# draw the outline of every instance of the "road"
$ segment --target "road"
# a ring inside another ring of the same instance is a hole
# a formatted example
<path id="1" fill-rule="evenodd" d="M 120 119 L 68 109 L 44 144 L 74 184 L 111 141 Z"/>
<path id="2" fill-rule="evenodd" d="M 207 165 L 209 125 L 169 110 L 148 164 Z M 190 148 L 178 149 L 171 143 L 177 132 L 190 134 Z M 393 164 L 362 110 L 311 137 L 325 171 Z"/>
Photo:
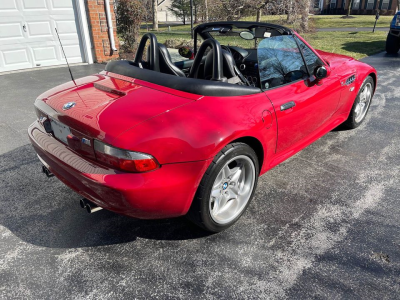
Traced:
<path id="1" fill-rule="evenodd" d="M 400 292 L 400 104 L 400 88 L 399 84 L 400 56 L 378 55 L 363 59 L 377 68 L 379 75 L 379 86 L 365 123 L 356 130 L 346 131 L 334 130 L 304 150 L 261 177 L 253 202 L 241 220 L 233 228 L 218 234 L 208 235 L 190 224 L 183 218 L 153 221 L 142 221 L 121 216 L 104 210 L 90 215 L 79 207 L 79 196 L 54 178 L 47 179 L 40 171 L 40 164 L 27 138 L 26 129 L 35 118 L 32 103 L 38 94 L 69 79 L 68 69 L 60 68 L 11 74 L 0 76 L 0 172 L 0 299 L 267 299 L 332 298 L 371 299 L 398 299 Z M 75 76 L 80 77 L 104 69 L 102 65 L 72 67 Z"/>

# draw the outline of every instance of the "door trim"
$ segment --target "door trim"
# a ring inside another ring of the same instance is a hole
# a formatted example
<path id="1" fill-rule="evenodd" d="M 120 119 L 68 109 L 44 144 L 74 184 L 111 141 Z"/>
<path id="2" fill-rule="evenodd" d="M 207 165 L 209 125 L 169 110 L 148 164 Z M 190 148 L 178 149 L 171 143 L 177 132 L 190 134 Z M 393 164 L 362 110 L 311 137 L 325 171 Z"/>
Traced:
<path id="1" fill-rule="evenodd" d="M 93 57 L 91 41 L 86 11 L 84 0 L 74 0 L 75 4 L 76 12 L 76 21 L 78 22 L 80 33 L 79 35 L 81 40 L 81 47 L 83 51 L 84 59 L 85 62 L 91 64 L 94 62 Z"/>

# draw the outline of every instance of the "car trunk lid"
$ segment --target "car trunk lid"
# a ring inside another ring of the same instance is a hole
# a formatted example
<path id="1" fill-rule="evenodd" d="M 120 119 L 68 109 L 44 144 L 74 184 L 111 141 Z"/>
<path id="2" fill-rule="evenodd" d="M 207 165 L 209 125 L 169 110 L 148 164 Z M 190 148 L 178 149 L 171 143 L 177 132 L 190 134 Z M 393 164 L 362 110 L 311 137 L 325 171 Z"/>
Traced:
<path id="1" fill-rule="evenodd" d="M 56 91 L 41 101 L 47 104 L 51 109 L 46 109 L 46 115 L 52 119 L 61 123 L 69 127 L 73 131 L 81 133 L 82 137 L 95 138 L 111 144 L 118 135 L 142 122 L 163 113 L 193 101 L 193 98 L 174 95 L 170 93 L 140 84 L 135 83 L 134 79 L 130 80 L 125 80 L 101 75 L 102 79 L 91 82 L 78 86 L 69 87 L 62 91 Z M 41 104 L 37 105 L 39 110 L 43 110 Z M 68 102 L 70 105 L 65 106 Z"/>

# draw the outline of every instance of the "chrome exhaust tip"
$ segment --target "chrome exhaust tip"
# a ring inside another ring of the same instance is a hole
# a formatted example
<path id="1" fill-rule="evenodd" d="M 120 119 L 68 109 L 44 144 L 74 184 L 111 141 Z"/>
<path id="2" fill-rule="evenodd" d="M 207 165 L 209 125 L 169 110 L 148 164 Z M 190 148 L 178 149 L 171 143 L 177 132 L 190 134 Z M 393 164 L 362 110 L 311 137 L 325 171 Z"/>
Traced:
<path id="1" fill-rule="evenodd" d="M 80 204 L 81 208 L 83 208 L 89 213 L 93 213 L 102 210 L 103 208 L 98 206 L 92 202 L 84 198 L 80 200 Z"/>
<path id="2" fill-rule="evenodd" d="M 53 172 L 52 174 L 51 172 L 47 167 L 43 165 L 42 168 L 42 172 L 49 178 L 54 176 Z"/>
<path id="3" fill-rule="evenodd" d="M 85 208 L 87 204 L 87 200 L 83 198 L 83 199 L 80 200 L 80 204 L 81 208 L 85 209 L 83 208 Z"/>
<path id="4" fill-rule="evenodd" d="M 87 205 L 86 206 L 86 211 L 89 213 L 94 213 L 103 209 L 102 207 L 97 206 L 92 203 Z"/>

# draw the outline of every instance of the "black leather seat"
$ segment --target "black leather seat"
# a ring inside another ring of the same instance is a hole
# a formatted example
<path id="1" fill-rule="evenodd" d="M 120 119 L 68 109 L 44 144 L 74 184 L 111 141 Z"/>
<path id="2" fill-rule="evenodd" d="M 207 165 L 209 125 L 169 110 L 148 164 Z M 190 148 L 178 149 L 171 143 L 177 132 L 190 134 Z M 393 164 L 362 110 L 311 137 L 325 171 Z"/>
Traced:
<path id="1" fill-rule="evenodd" d="M 244 77 L 237 68 L 233 57 L 231 53 L 226 50 L 222 49 L 223 73 L 223 77 L 225 77 L 229 82 L 239 84 L 246 84 Z M 213 54 L 211 50 L 207 55 L 204 66 L 204 79 L 209 79 L 212 77 L 213 69 Z"/>
<path id="2" fill-rule="evenodd" d="M 175 65 L 172 61 L 170 54 L 167 48 L 164 44 L 158 44 L 159 52 L 159 62 L 160 72 L 162 73 L 169 74 L 181 77 L 186 77 L 186 76 L 183 71 L 176 66 Z"/>

